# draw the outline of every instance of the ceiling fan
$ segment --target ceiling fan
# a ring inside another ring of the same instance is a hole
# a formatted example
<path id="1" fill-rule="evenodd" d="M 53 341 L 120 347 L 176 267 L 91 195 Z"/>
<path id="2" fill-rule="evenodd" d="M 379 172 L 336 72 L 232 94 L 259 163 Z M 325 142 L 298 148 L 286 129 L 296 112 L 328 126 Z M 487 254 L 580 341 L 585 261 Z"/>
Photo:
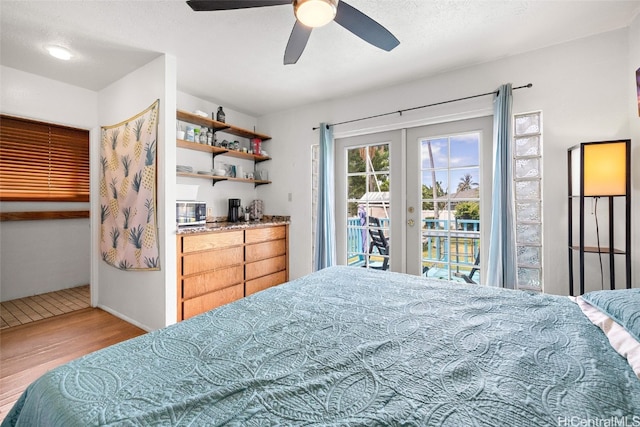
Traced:
<path id="1" fill-rule="evenodd" d="M 341 0 L 190 0 L 186 3 L 195 11 L 212 11 L 238 9 L 292 4 L 296 20 L 285 51 L 284 64 L 296 64 L 305 48 L 313 28 L 322 26 L 334 21 L 365 41 L 385 51 L 390 51 L 400 44 L 399 40 L 385 28 L 373 19 Z"/>

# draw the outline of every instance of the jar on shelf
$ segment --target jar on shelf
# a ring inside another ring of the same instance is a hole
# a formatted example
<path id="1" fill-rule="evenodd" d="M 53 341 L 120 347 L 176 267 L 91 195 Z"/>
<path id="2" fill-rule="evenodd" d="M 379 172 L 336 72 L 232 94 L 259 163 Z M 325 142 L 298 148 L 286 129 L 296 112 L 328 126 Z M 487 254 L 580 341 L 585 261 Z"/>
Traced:
<path id="1" fill-rule="evenodd" d="M 195 142 L 195 135 L 194 128 L 190 126 L 187 126 L 186 135 L 186 141 Z"/>
<path id="2" fill-rule="evenodd" d="M 199 138 L 199 142 L 206 145 L 207 143 L 207 137 L 206 130 L 201 128 Z"/>

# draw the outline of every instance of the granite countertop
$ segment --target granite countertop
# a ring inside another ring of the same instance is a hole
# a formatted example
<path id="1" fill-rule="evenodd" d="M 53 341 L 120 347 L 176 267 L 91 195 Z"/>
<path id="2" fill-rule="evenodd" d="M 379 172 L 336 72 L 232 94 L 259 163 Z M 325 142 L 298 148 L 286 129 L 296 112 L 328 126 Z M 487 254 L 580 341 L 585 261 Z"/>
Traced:
<path id="1" fill-rule="evenodd" d="M 187 234 L 212 232 L 224 230 L 241 229 L 264 226 L 290 224 L 290 216 L 284 216 L 264 215 L 261 220 L 239 221 L 234 223 L 226 221 L 226 217 L 220 221 L 207 222 L 207 224 L 203 226 L 191 226 L 181 227 L 177 229 L 176 234 Z"/>

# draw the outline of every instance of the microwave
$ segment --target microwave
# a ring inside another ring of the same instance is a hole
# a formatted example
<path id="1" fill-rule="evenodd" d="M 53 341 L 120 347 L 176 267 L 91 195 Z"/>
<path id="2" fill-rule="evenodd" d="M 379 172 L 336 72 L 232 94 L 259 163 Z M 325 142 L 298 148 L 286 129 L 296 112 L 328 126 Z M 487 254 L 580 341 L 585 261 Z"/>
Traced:
<path id="1" fill-rule="evenodd" d="M 178 227 L 182 226 L 205 225 L 206 223 L 206 214 L 207 210 L 205 202 L 197 201 L 176 201 L 176 218 Z"/>

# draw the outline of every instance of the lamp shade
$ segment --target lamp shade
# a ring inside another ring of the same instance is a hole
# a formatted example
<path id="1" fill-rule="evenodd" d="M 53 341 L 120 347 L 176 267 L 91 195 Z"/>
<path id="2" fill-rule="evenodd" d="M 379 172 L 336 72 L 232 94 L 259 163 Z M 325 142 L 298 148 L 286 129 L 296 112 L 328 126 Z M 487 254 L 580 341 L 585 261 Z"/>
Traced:
<path id="1" fill-rule="evenodd" d="M 625 195 L 626 191 L 627 161 L 626 157 L 627 153 L 627 145 L 625 141 L 615 141 L 613 142 L 591 143 L 583 144 L 583 162 L 584 196 L 606 196 Z"/>

